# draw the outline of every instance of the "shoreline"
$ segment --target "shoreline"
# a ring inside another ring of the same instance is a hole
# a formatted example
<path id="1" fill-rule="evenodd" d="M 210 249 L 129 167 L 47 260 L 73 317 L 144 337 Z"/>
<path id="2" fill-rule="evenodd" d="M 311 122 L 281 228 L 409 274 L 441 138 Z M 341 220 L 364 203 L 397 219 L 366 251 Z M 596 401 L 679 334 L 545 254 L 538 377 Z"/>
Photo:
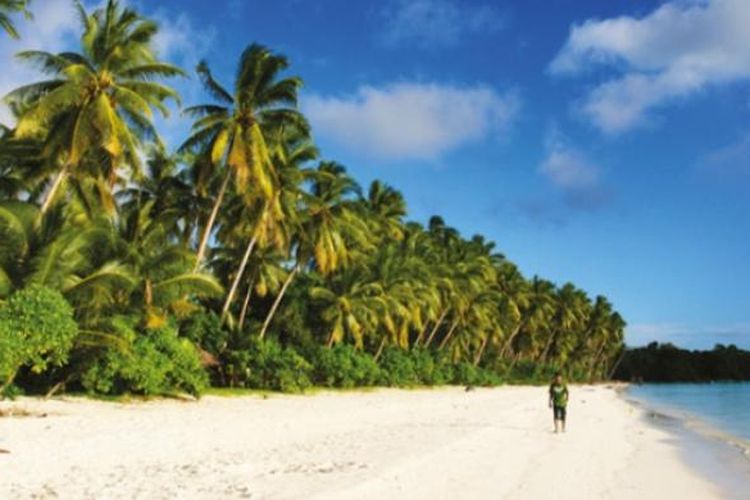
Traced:
<path id="1" fill-rule="evenodd" d="M 737 491 L 746 491 L 750 486 L 750 442 L 718 428 L 699 416 L 683 410 L 649 402 L 627 393 L 629 384 L 616 388 L 617 395 L 624 401 L 642 413 L 642 419 L 646 424 L 666 431 L 675 437 L 681 452 L 683 460 L 698 474 L 717 485 L 727 498 L 740 500 L 746 498 Z"/>
<path id="2" fill-rule="evenodd" d="M 0 404 L 0 408 L 15 407 L 37 414 L 46 413 L 46 418 L 0 418 L 0 447 L 11 452 L 0 456 L 0 498 L 171 498 L 262 498 L 379 499 L 460 498 L 655 499 L 665 497 L 702 499 L 725 498 L 718 486 L 684 462 L 674 435 L 643 420 L 643 412 L 625 401 L 611 386 L 571 386 L 568 433 L 554 435 L 545 386 L 513 386 L 469 391 L 456 387 L 422 390 L 381 389 L 365 392 L 320 392 L 310 396 L 234 397 L 206 397 L 196 402 L 164 400 L 126 404 L 79 399 L 42 401 L 24 398 L 16 402 Z"/>

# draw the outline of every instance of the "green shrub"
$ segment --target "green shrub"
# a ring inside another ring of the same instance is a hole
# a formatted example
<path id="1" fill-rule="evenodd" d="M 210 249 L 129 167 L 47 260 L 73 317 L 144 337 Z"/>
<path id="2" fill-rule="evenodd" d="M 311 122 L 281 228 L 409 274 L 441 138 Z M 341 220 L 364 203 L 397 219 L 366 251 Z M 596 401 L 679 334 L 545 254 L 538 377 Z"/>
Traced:
<path id="1" fill-rule="evenodd" d="M 181 330 L 182 335 L 211 354 L 218 355 L 226 348 L 229 340 L 229 331 L 222 327 L 220 318 L 215 313 L 208 311 L 203 311 L 192 315 L 184 324 Z"/>
<path id="2" fill-rule="evenodd" d="M 274 390 L 291 393 L 301 392 L 311 386 L 310 375 L 312 371 L 312 365 L 290 347 L 282 347 L 279 343 L 272 339 L 259 340 L 254 338 L 245 349 L 231 351 L 226 354 L 227 374 L 233 385 L 239 385 L 249 388 Z"/>
<path id="3" fill-rule="evenodd" d="M 11 295 L 7 303 L 0 307 L 0 387 L 10 384 L 21 367 L 28 366 L 33 373 L 42 373 L 50 366 L 61 366 L 66 363 L 75 338 L 78 333 L 78 328 L 73 316 L 73 309 L 59 292 L 37 285 L 32 285 Z"/>
<path id="4" fill-rule="evenodd" d="M 421 381 L 417 373 L 416 365 L 412 356 L 409 352 L 394 346 L 389 346 L 384 349 L 379 361 L 380 369 L 380 376 L 379 383 L 383 385 L 394 387 L 409 387 L 419 385 Z"/>
<path id="5" fill-rule="evenodd" d="M 352 345 L 338 344 L 330 348 L 318 347 L 311 351 L 309 358 L 313 366 L 313 380 L 316 384 L 328 387 L 341 387 L 345 388 L 371 386 L 377 383 L 380 373 L 378 365 L 370 354 L 356 350 Z"/>
<path id="6" fill-rule="evenodd" d="M 129 392 L 148 395 L 169 394 L 177 392 L 186 392 L 197 396 L 208 385 L 208 377 L 200 362 L 198 350 L 188 339 L 178 337 L 176 326 L 167 325 L 158 329 L 139 331 L 134 327 L 135 320 L 128 318 L 119 318 L 112 322 L 125 347 L 108 347 L 82 375 L 82 384 L 88 391 L 106 394 L 118 394 Z"/>

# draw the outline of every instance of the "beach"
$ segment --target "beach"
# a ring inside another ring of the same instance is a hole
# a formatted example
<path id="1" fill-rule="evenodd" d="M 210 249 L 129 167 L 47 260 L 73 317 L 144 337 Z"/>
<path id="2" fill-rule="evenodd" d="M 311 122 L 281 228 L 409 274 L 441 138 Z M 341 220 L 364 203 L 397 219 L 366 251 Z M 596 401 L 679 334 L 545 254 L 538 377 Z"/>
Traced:
<path id="1" fill-rule="evenodd" d="M 0 460 L 0 498 L 233 498 L 408 499 L 431 498 L 590 499 L 725 498 L 727 494 L 685 462 L 675 435 L 646 421 L 643 410 L 626 402 L 612 386 L 571 386 L 568 432 L 554 435 L 544 387 L 509 386 L 467 391 L 462 388 L 325 392 L 301 396 L 278 395 L 229 397 L 207 396 L 198 401 L 164 400 L 124 403 L 68 398 L 46 401 L 29 398 L 0 402 L 2 412 L 27 412 L 28 416 L 0 417 Z"/>

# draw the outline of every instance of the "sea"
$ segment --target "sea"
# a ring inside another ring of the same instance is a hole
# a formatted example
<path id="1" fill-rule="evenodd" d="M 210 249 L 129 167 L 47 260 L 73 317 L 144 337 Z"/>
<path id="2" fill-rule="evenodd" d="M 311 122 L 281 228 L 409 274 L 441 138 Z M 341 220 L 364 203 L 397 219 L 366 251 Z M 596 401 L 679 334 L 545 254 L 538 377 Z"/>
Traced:
<path id="1" fill-rule="evenodd" d="M 750 382 L 732 383 L 721 383 L 697 384 L 654 384 L 628 385 L 624 397 L 646 409 L 646 415 L 654 424 L 667 428 L 677 437 L 687 462 L 698 472 L 710 478 L 726 492 L 726 498 L 750 499 Z"/>

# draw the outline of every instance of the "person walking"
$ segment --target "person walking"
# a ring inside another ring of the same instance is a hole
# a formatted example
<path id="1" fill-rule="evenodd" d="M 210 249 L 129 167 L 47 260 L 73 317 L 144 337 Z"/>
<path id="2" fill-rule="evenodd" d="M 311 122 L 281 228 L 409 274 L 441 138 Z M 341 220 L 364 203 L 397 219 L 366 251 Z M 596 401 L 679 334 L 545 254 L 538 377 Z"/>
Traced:
<path id="1" fill-rule="evenodd" d="M 553 410 L 555 433 L 565 432 L 566 420 L 566 409 L 569 396 L 568 388 L 563 379 L 562 373 L 557 372 L 549 388 L 549 405 Z"/>

